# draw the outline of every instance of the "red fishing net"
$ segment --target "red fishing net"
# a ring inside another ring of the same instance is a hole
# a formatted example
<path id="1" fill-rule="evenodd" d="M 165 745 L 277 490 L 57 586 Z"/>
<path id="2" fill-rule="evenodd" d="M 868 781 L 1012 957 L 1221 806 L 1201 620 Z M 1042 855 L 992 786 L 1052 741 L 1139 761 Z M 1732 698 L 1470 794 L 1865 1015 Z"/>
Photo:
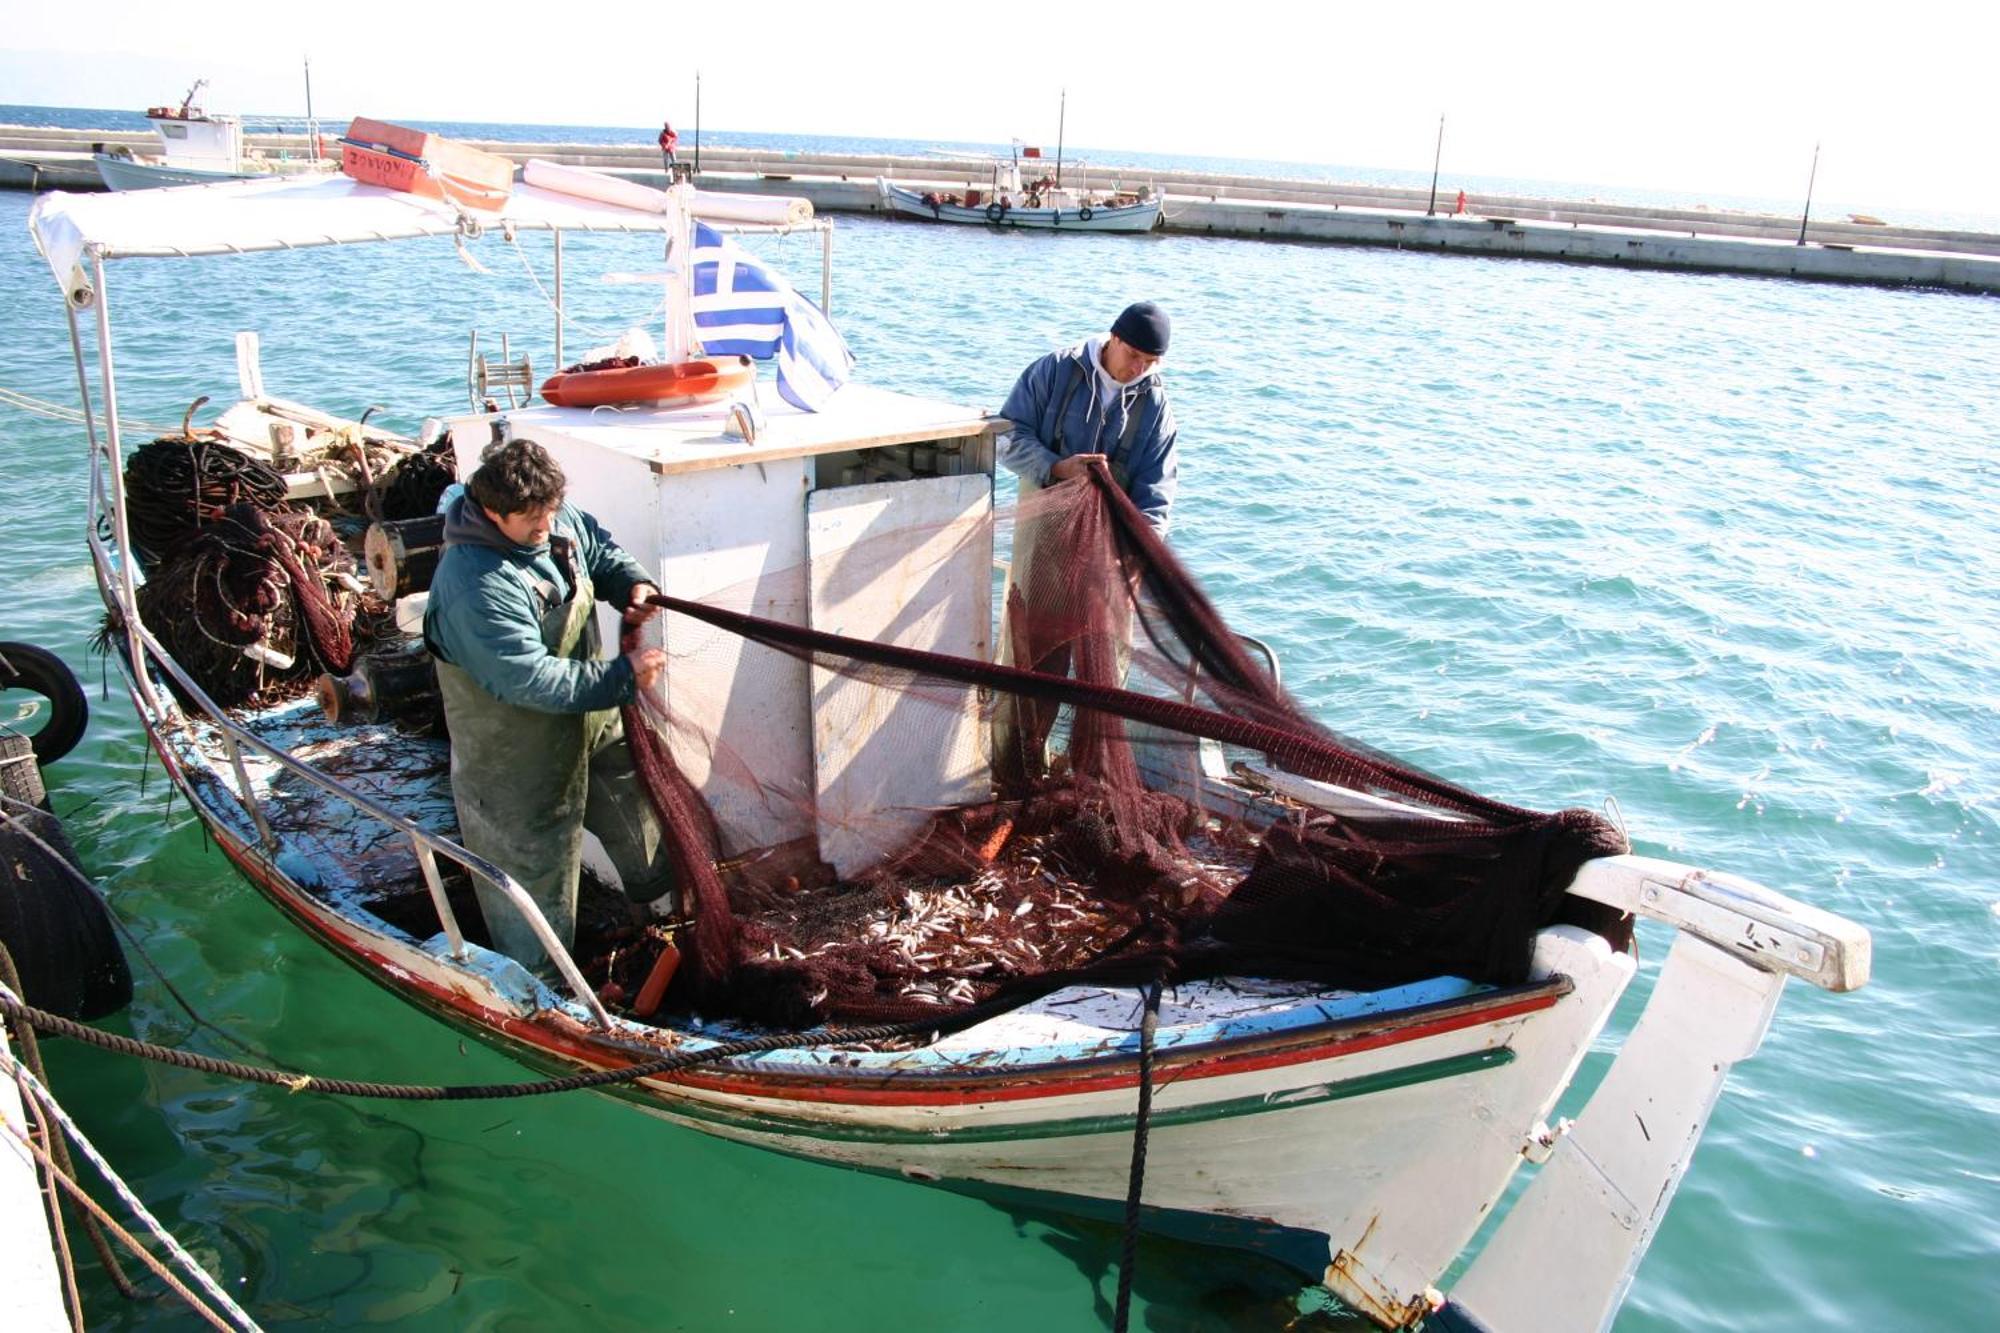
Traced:
<path id="1" fill-rule="evenodd" d="M 910 1017 L 1012 991 L 1027 996 L 1073 980 L 1240 974 L 1372 987 L 1447 973 L 1499 984 L 1525 979 L 1534 932 L 1562 916 L 1565 887 L 1584 859 L 1627 850 L 1622 834 L 1588 810 L 1544 814 L 1491 800 L 1337 735 L 1308 718 L 1231 632 L 1195 581 L 1101 466 L 1089 476 L 1030 494 L 1015 513 L 1013 562 L 996 631 L 985 587 L 966 643 L 1000 642 L 998 651 L 945 652 L 897 644 L 940 641 L 945 567 L 969 560 L 983 575 L 990 530 L 968 522 L 872 551 L 865 540 L 840 551 L 893 606 L 883 642 L 809 624 L 807 583 L 822 587 L 825 571 L 770 573 L 728 596 L 662 597 L 669 664 L 666 698 L 626 712 L 636 761 L 673 844 L 688 926 L 674 996 L 681 1005 L 784 1025 Z M 759 678 L 805 671 L 812 706 L 801 723 L 755 708 Z M 805 770 L 764 763 L 790 724 L 810 729 Z"/>

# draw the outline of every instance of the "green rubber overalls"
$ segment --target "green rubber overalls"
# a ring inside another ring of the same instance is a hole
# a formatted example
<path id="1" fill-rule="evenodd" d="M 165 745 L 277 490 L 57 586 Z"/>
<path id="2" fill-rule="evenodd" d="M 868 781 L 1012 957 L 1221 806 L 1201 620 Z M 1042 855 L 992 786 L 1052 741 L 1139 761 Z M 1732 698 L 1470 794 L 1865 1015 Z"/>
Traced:
<path id="1" fill-rule="evenodd" d="M 436 666 L 451 739 L 451 777 L 463 846 L 514 877 L 533 899 L 566 949 L 574 939 L 582 835 L 586 828 L 599 837 L 632 902 L 648 902 L 672 890 L 672 875 L 660 827 L 634 769 L 617 709 L 576 714 L 546 713 L 509 704 L 487 692 L 460 667 L 438 659 Z M 552 554 L 572 584 L 569 598 L 526 569 L 515 567 L 542 611 L 541 638 L 552 654 L 575 660 L 594 660 L 599 650 L 594 588 L 569 539 L 558 534 L 551 541 Z M 474 883 L 494 948 L 540 971 L 545 954 L 533 931 L 508 899 L 479 875 Z"/>

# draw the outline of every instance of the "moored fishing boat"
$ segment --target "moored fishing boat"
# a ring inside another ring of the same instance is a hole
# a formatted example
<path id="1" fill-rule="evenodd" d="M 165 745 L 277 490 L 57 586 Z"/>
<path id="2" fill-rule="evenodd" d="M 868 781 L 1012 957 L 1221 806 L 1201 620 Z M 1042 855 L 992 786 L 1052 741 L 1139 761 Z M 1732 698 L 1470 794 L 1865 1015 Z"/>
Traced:
<path id="1" fill-rule="evenodd" d="M 924 220 L 1013 228 L 1110 232 L 1147 232 L 1158 224 L 1162 200 L 1156 196 L 1124 195 L 1102 197 L 1049 186 L 1046 190 L 969 189 L 962 192 L 916 191 L 879 178 L 877 187 L 886 208 L 897 215 Z"/>
<path id="2" fill-rule="evenodd" d="M 1635 966 L 1613 932 L 1555 923 L 1538 928 L 1524 979 L 1502 984 L 1442 974 L 1396 985 L 1342 986 L 1269 977 L 1183 981 L 1160 1010 L 1145 1196 L 1153 1223 L 1281 1249 L 1386 1323 L 1407 1323 L 1525 1155 L 1557 1155 L 1466 1282 L 1472 1306 L 1490 1317 L 1510 1298 L 1538 1303 L 1495 1327 L 1588 1327 L 1644 1247 L 1727 1064 L 1753 1048 L 1786 971 L 1843 989 L 1866 976 L 1865 936 L 1771 895 L 1679 867 L 1610 856 L 1590 863 L 1562 894 L 1672 921 L 1687 931 L 1656 986 L 1656 1011 L 1623 1056 L 1580 1126 L 1566 1137 L 1538 1126 Z M 332 729 L 300 701 L 212 709 L 174 699 L 164 683 L 178 669 L 138 621 L 129 555 L 116 540 L 94 544 L 109 603 L 125 613 L 132 692 L 150 733 L 228 854 L 293 917 L 399 993 L 549 1068 L 611 1067 L 742 1036 L 743 1022 L 635 1022 L 573 975 L 568 998 L 465 938 L 448 890 L 425 871 L 435 856 L 471 863 L 449 840 L 450 799 L 437 763 L 442 748 L 391 728 Z M 1015 1191 L 1083 1210 L 1124 1198 L 1140 1073 L 1139 988 L 1104 983 L 1066 988 L 916 1050 L 855 1050 L 838 1038 L 635 1085 L 623 1093 L 661 1115 L 793 1153 L 991 1193 Z M 769 505 L 770 541 L 792 541 L 794 556 L 693 578 L 716 553 L 709 545 L 654 553 L 680 559 L 684 596 L 726 593 L 753 575 L 806 568 L 844 499 L 886 508 L 963 500 L 973 547 L 990 526 L 990 423 L 975 412 L 849 388 L 819 415 L 773 410 L 753 444 L 726 435 L 723 412 L 687 409 L 607 424 L 554 407 L 508 413 L 508 429 L 559 443 L 579 501 L 638 533 L 656 532 L 634 511 L 672 499 L 687 519 Z M 1240 770 L 1203 746 L 1199 770 L 1160 765 L 1251 825 L 1326 809 L 1359 821 L 1396 810 L 1376 793 L 1337 790 L 1243 754 Z M 365 188 L 257 197 L 298 203 L 294 230 L 260 232 L 267 246 L 355 236 L 392 215 L 388 236 L 465 232 L 451 209 L 401 202 L 400 213 Z M 102 261 L 166 246 L 165 233 L 119 232 L 129 217 L 55 205 L 37 219 L 45 243 L 70 222 L 77 249 L 56 273 L 85 303 L 102 298 Z M 121 459 L 107 323 L 100 323 L 107 433 L 92 445 L 97 510 L 122 531 Z M 588 229 L 593 221 L 526 190 L 504 218 L 516 228 Z M 1582 1239 L 1590 1250 L 1562 1274 L 1575 1306 L 1538 1266 L 1499 1258 Z M 477 412 L 449 423 L 461 466 L 499 423 Z M 222 219 L 193 252 L 255 247 Z M 864 585 L 892 585 L 901 561 L 864 562 Z M 1661 1150 L 1651 1159 L 1628 1124 L 1638 1103 Z M 957 645 L 964 657 L 991 625 L 975 614 Z M 822 741 L 801 689 L 785 708 Z M 948 526 L 964 509 L 905 525 L 923 532 Z M 247 427 L 230 438 L 255 451 L 271 438 Z M 980 580 L 955 567 L 960 595 L 976 597 Z M 90 286 L 71 282 L 75 258 L 88 260 Z M 665 229 L 609 213 L 600 224 Z M 775 710 L 747 709 L 765 731 Z"/>
<path id="3" fill-rule="evenodd" d="M 205 81 L 197 81 L 179 105 L 150 107 L 145 114 L 161 144 L 159 153 L 137 154 L 125 148 L 93 154 L 97 173 L 109 190 L 122 191 L 207 183 L 240 178 L 329 173 L 337 168 L 338 162 L 318 155 L 316 136 L 308 135 L 313 148 L 304 158 L 276 157 L 245 149 L 242 118 L 233 114 L 209 113 L 194 102 Z"/>

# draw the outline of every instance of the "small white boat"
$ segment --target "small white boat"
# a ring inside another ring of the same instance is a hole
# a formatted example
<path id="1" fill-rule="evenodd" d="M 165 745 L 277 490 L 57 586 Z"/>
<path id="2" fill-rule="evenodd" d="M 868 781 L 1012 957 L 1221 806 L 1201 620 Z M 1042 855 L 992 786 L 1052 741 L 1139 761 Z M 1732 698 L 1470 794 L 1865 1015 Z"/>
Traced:
<path id="1" fill-rule="evenodd" d="M 1102 232 L 1147 232 L 1157 226 L 1162 200 L 1150 195 L 1097 196 L 1051 186 L 1043 190 L 968 190 L 961 192 L 916 191 L 878 177 L 878 189 L 887 210 L 901 216 L 934 221 L 986 225 L 997 227 Z"/>
<path id="2" fill-rule="evenodd" d="M 305 158 L 271 157 L 245 147 L 241 117 L 231 114 L 205 112 L 194 100 L 206 80 L 197 81 L 179 105 L 150 107 L 146 115 L 160 141 L 161 152 L 141 155 L 123 147 L 93 155 L 97 173 L 107 188 L 118 191 L 210 183 L 230 179 L 329 173 L 339 168 L 337 159 L 318 156 L 312 149 Z M 309 135 L 309 144 L 317 145 L 317 136 Z"/>
<path id="3" fill-rule="evenodd" d="M 447 236 L 467 246 L 549 231 L 560 294 L 565 231 L 686 235 L 682 204 L 657 209 L 629 182 L 598 186 L 595 198 L 539 185 L 534 172 L 501 206 L 482 215 L 349 179 L 247 182 L 141 200 L 47 194 L 29 222 L 65 301 L 85 392 L 92 485 L 84 532 L 105 601 L 127 631 L 114 658 L 164 767 L 232 862 L 302 930 L 412 1005 L 546 1070 L 631 1072 L 607 1091 L 666 1121 L 784 1153 L 1011 1202 L 1116 1217 L 1131 1189 L 1135 1127 L 1149 1124 L 1142 1225 L 1284 1258 L 1386 1329 L 1462 1311 L 1498 1333 L 1563 1333 L 1607 1327 L 1670 1203 L 1732 1065 L 1756 1052 L 1788 976 L 1840 992 L 1867 981 L 1870 939 L 1859 926 L 1730 876 L 1628 854 L 1589 859 L 1567 884 L 1550 877 L 1519 977 L 1491 982 L 1446 972 L 1372 985 L 1283 973 L 1212 976 L 1175 985 L 1151 1026 L 1140 986 L 1109 979 L 1070 985 L 931 1041 L 867 1046 L 826 1028 L 748 1051 L 772 1029 L 688 1009 L 643 1017 L 573 959 L 514 880 L 458 844 L 445 742 L 380 721 L 335 725 L 305 699 L 216 705 L 141 618 L 106 282 L 121 261 Z M 542 405 L 469 412 L 444 422 L 461 473 L 501 431 L 538 439 L 562 461 L 575 502 L 601 516 L 685 603 L 663 615 L 676 714 L 708 729 L 684 761 L 732 868 L 792 847 L 834 866 L 857 859 L 845 836 L 869 814 L 968 810 L 996 789 L 977 712 L 929 712 L 936 744 L 900 753 L 874 745 L 898 711 L 866 682 L 744 645 L 730 622 L 846 636 L 931 660 L 993 661 L 994 442 L 1006 425 L 974 410 L 849 383 L 818 413 L 720 403 L 604 414 Z M 1251 828 L 1325 817 L 1351 828 L 1410 819 L 1412 805 L 1282 767 L 1251 741 L 1199 730 L 1200 745 L 1133 741 L 1145 783 Z M 1636 915 L 1676 929 L 1643 1015 L 1575 1123 L 1547 1121 L 1639 965 L 1628 928 Z M 276 466 L 349 434 L 265 396 L 251 334 L 238 343 L 242 401 L 217 423 L 229 446 Z M 467 869 L 491 879 L 533 926 L 564 980 L 553 986 L 469 938 Z M 1436 1288 L 1528 1161 L 1542 1163 L 1445 1302 Z M 660 1058 L 714 1060 L 665 1070 Z"/>

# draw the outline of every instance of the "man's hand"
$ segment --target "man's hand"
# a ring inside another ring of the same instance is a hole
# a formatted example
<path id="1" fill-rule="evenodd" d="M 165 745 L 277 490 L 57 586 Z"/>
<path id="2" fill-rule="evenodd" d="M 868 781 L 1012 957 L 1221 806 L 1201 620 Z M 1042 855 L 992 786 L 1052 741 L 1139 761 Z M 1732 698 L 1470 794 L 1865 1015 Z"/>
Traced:
<path id="1" fill-rule="evenodd" d="M 651 690 L 664 672 L 667 662 L 666 654 L 660 649 L 647 647 L 633 650 L 625 655 L 632 668 L 639 691 Z"/>
<path id="2" fill-rule="evenodd" d="M 1048 475 L 1051 482 L 1060 482 L 1084 475 L 1089 466 L 1094 463 L 1108 463 L 1107 455 L 1096 453 L 1087 453 L 1066 457 L 1056 462 L 1051 468 Z"/>
<path id="3" fill-rule="evenodd" d="M 659 595 L 659 589 L 648 583 L 640 583 L 633 588 L 623 615 L 625 623 L 633 625 L 643 624 L 658 614 L 661 608 L 650 604 L 650 598 Z"/>

